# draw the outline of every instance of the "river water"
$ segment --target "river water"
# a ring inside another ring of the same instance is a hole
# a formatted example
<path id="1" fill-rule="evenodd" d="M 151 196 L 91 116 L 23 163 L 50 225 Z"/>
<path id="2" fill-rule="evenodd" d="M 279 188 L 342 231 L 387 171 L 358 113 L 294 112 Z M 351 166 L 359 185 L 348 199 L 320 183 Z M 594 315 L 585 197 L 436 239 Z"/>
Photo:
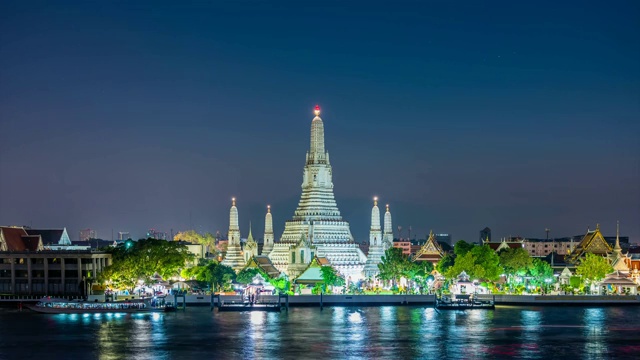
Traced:
<path id="1" fill-rule="evenodd" d="M 501 358 L 540 359 L 640 359 L 640 309 L 635 307 L 519 307 L 499 306 L 494 310 L 442 311 L 423 306 L 383 306 L 379 307 L 360 307 L 290 308 L 288 312 L 210 312 L 209 308 L 193 307 L 174 313 L 133 314 L 51 315 L 0 309 L 0 359 L 327 359 L 497 359 Z"/>

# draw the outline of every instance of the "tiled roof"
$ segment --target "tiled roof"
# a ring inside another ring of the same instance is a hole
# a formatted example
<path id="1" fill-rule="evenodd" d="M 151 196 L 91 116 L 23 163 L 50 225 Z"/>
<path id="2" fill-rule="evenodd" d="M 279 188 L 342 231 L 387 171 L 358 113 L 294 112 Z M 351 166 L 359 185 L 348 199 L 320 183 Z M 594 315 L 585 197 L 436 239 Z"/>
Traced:
<path id="1" fill-rule="evenodd" d="M 41 236 L 39 235 L 25 235 L 21 237 L 24 244 L 25 250 L 32 251 L 37 251 L 42 250 L 42 245 Z"/>
<path id="2" fill-rule="evenodd" d="M 58 244 L 60 241 L 64 231 L 63 229 L 50 229 L 46 230 L 32 229 L 26 229 L 26 232 L 30 235 L 41 235 L 43 244 Z"/>
<path id="3" fill-rule="evenodd" d="M 0 227 L 0 231 L 2 232 L 2 238 L 6 245 L 6 251 L 24 251 L 29 249 L 26 247 L 22 237 L 28 235 L 24 228 L 20 227 Z"/>

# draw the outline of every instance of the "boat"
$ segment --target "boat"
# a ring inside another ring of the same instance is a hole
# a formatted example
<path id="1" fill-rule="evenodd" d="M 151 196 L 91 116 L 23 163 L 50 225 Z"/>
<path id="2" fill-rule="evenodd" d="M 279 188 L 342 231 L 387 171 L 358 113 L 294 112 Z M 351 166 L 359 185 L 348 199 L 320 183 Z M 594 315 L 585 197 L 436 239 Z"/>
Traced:
<path id="1" fill-rule="evenodd" d="M 489 300 L 482 300 L 472 295 L 455 295 L 452 297 L 444 296 L 436 299 L 435 308 L 441 310 L 456 310 L 479 309 L 484 309 L 491 310 L 495 309 L 495 303 L 493 299 Z"/>
<path id="2" fill-rule="evenodd" d="M 33 311 L 40 313 L 57 314 L 90 313 L 140 313 L 156 311 L 158 310 L 150 306 L 149 302 L 145 300 L 132 300 L 113 302 L 89 302 L 46 297 L 39 301 L 36 305 L 27 305 L 27 307 Z"/>

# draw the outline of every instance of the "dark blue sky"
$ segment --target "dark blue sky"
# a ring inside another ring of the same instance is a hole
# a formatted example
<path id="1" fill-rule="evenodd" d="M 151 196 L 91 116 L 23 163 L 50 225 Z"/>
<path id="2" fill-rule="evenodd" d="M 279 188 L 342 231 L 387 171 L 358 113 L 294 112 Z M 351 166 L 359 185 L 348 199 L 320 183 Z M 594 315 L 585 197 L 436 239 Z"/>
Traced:
<path id="1" fill-rule="evenodd" d="M 640 242 L 640 6 L 637 1 L 597 2 L 443 2 L 354 2 L 280 3 L 232 1 L 185 5 L 97 1 L 85 3 L 2 1 L 0 9 L 0 224 L 25 224 L 37 227 L 68 227 L 74 240 L 80 228 L 97 228 L 99 237 L 111 238 L 111 229 L 141 236 L 149 228 L 183 230 L 193 225 L 197 230 L 227 233 L 230 197 L 237 196 L 243 236 L 253 220 L 255 235 L 262 234 L 265 204 L 272 204 L 277 238 L 298 202 L 313 105 L 321 104 L 338 205 L 358 242 L 367 239 L 372 195 L 391 205 L 395 226 L 411 227 L 421 237 L 430 230 L 452 233 L 455 239 L 477 240 L 479 230 L 489 225 L 495 238 L 512 235 L 544 237 L 544 228 L 551 228 L 551 236 L 577 235 L 599 222 L 606 235 L 615 235 L 615 221 L 620 219 L 622 233 Z"/>

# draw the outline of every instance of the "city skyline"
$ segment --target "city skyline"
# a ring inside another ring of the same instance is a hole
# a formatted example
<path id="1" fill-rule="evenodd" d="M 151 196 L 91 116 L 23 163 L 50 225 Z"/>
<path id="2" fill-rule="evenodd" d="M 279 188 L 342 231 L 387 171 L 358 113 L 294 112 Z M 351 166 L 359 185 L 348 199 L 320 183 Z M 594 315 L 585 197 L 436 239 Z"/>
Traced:
<path id="1" fill-rule="evenodd" d="M 254 237 L 261 239 L 267 203 L 271 205 L 276 243 L 297 203 L 313 105 L 322 105 L 327 149 L 332 156 L 336 201 L 357 242 L 367 241 L 373 195 L 390 204 L 395 223 L 422 238 L 430 231 L 451 233 L 454 240 L 477 241 L 479 230 L 490 226 L 494 238 L 513 235 L 542 238 L 549 227 L 551 237 L 573 236 L 599 225 L 607 236 L 615 233 L 616 220 L 632 242 L 640 241 L 640 107 L 638 96 L 640 49 L 629 46 L 640 27 L 634 17 L 639 5 L 627 1 L 614 9 L 594 4 L 556 4 L 552 13 L 541 7 L 516 3 L 493 9 L 480 4 L 462 9 L 445 5 L 416 5 L 415 11 L 388 13 L 384 7 L 347 5 L 340 11 L 303 5 L 278 8 L 232 4 L 189 5 L 179 9 L 158 5 L 152 15 L 143 6 L 84 4 L 71 7 L 59 4 L 36 10 L 25 4 L 0 4 L 0 69 L 0 128 L 7 136 L 0 144 L 0 164 L 4 170 L 0 180 L 0 225 L 31 225 L 38 228 L 67 228 L 73 240 L 81 229 L 94 228 L 103 239 L 122 230 L 141 238 L 148 229 L 227 232 L 230 198 L 236 196 L 242 237 L 252 221 Z"/>

